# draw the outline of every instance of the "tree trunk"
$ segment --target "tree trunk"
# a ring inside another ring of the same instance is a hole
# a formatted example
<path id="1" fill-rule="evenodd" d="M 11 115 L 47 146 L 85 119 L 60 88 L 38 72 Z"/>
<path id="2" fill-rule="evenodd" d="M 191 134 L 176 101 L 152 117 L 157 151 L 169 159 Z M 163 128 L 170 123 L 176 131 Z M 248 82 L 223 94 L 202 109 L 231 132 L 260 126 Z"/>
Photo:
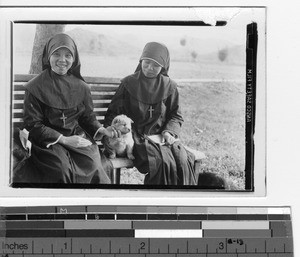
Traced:
<path id="1" fill-rule="evenodd" d="M 67 25 L 55 24 L 36 24 L 36 29 L 33 47 L 31 63 L 29 74 L 37 74 L 41 73 L 42 69 L 42 55 L 44 47 L 47 42 L 50 38 L 56 34 L 64 32 L 65 26 Z"/>

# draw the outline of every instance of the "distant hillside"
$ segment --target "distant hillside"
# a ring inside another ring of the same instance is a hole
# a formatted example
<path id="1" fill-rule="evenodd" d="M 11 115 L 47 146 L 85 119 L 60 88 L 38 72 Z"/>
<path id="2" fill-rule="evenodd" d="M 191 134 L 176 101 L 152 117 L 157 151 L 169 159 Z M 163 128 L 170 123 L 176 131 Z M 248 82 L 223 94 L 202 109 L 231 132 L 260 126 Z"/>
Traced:
<path id="1" fill-rule="evenodd" d="M 122 40 L 123 39 L 118 39 L 108 35 L 98 34 L 94 32 L 80 28 L 77 28 L 70 31 L 65 32 L 72 37 L 77 44 L 79 53 L 84 53 L 109 56 L 122 56 L 126 55 L 135 56 L 139 56 L 140 52 L 140 49 L 126 42 L 126 39 Z"/>
<path id="2" fill-rule="evenodd" d="M 168 47 L 170 51 L 172 60 L 181 61 L 198 61 L 198 60 L 215 63 L 218 62 L 224 62 L 232 64 L 244 64 L 245 60 L 245 52 L 243 46 L 233 46 L 229 41 L 223 40 L 218 41 L 207 38 L 186 37 L 182 40 L 174 38 L 173 39 L 171 34 L 169 40 L 165 39 L 165 43 Z M 80 28 L 76 28 L 65 33 L 69 34 L 77 43 L 80 54 L 81 53 L 93 54 L 107 56 L 126 56 L 130 58 L 139 58 L 145 43 L 142 37 L 138 39 L 137 35 L 124 34 L 123 36 L 115 37 L 105 34 L 98 34 L 94 32 Z M 219 59 L 219 53 L 219 52 L 225 51 L 225 58 Z"/>

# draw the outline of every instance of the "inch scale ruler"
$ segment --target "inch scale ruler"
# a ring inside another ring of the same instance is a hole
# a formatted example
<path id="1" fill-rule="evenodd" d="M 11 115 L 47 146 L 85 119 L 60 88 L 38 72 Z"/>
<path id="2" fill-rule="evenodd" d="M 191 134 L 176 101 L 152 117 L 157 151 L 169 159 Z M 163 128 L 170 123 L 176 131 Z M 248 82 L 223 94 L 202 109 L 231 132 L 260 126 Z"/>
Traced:
<path id="1" fill-rule="evenodd" d="M 53 206 L 37 207 L 0 207 L 0 257 L 131 257 L 293 257 L 293 249 L 292 224 L 289 207 L 210 207 L 130 206 Z"/>

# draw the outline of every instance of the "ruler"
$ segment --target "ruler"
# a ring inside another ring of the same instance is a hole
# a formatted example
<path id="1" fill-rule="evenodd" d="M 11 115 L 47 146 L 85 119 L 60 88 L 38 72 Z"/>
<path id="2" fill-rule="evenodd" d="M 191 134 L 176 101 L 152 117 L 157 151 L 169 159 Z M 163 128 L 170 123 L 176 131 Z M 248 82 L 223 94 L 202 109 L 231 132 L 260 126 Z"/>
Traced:
<path id="1" fill-rule="evenodd" d="M 293 257 L 292 219 L 289 207 L 183 207 L 161 206 L 33 206 L 29 207 L 0 207 L 0 257 L 97 257 L 211 257 Z"/>

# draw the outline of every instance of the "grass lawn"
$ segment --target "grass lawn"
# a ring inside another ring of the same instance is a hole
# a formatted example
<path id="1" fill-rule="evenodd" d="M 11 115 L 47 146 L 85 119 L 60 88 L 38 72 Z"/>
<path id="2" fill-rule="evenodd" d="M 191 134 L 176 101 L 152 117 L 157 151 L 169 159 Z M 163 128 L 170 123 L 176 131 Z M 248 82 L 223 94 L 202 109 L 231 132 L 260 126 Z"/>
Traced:
<path id="1" fill-rule="evenodd" d="M 182 109 L 185 121 L 181 137 L 184 143 L 192 148 L 204 151 L 207 157 L 203 162 L 202 167 L 204 172 L 214 172 L 226 178 L 233 189 L 244 190 L 244 184 L 245 146 L 245 134 L 244 119 L 245 113 L 244 109 L 245 105 L 245 95 L 243 85 L 236 83 L 206 83 L 194 85 L 183 85 L 180 89 Z"/>

